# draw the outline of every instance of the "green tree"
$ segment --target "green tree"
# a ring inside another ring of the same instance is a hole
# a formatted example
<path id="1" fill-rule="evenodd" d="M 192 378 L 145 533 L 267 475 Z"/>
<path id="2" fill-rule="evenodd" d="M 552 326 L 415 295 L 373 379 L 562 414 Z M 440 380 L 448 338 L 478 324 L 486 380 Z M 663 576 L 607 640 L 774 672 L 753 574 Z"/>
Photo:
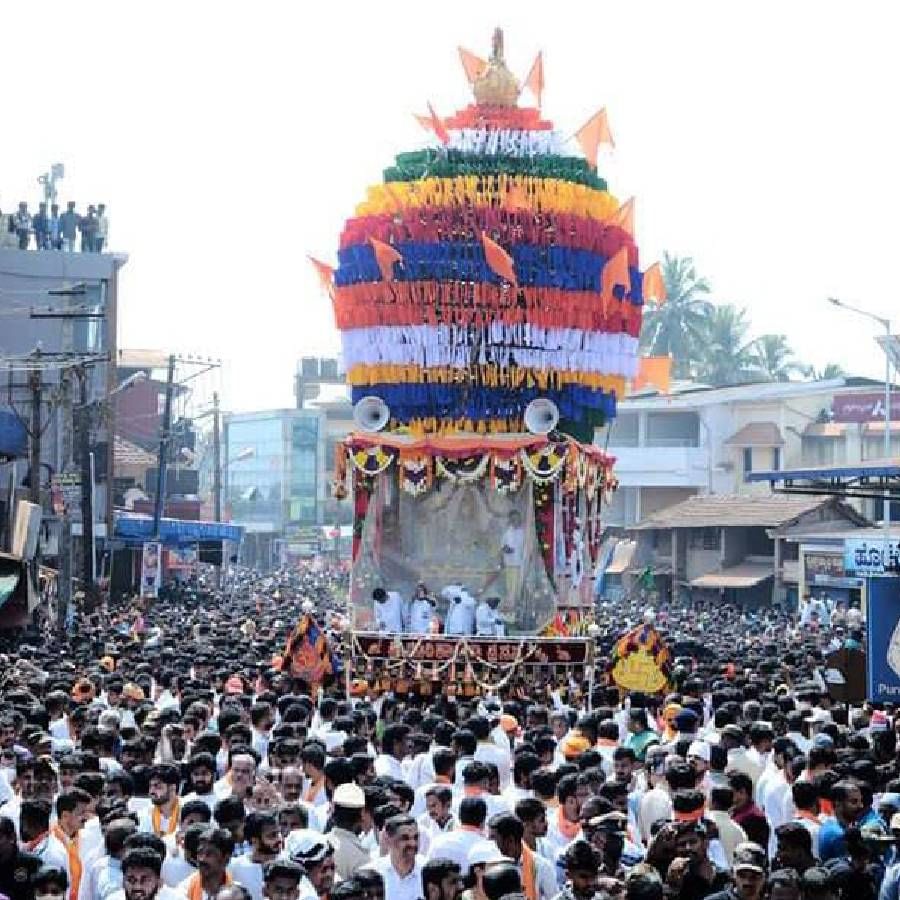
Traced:
<path id="1" fill-rule="evenodd" d="M 713 306 L 710 313 L 706 318 L 703 334 L 703 354 L 697 366 L 697 376 L 699 380 L 717 386 L 742 383 L 753 380 L 755 358 L 753 341 L 748 340 L 747 335 L 749 328 L 746 309 L 727 304 Z"/>
<path id="2" fill-rule="evenodd" d="M 826 364 L 823 368 L 817 369 L 813 366 L 807 366 L 804 371 L 804 375 L 810 380 L 818 381 L 819 380 L 831 380 L 845 377 L 847 373 L 841 365 L 837 363 L 831 362 Z"/>
<path id="3" fill-rule="evenodd" d="M 673 376 L 682 379 L 692 377 L 697 363 L 701 357 L 707 321 L 711 307 L 708 297 L 710 289 L 707 281 L 698 275 L 691 257 L 678 257 L 663 253 L 662 273 L 668 299 L 661 306 L 645 308 L 641 338 L 641 348 L 645 355 L 671 355 L 673 359 Z"/>
<path id="4" fill-rule="evenodd" d="M 802 374 L 805 370 L 804 366 L 795 359 L 786 336 L 781 334 L 763 334 L 753 342 L 752 350 L 754 358 L 754 366 L 759 376 L 768 381 L 789 381 L 793 374 Z"/>

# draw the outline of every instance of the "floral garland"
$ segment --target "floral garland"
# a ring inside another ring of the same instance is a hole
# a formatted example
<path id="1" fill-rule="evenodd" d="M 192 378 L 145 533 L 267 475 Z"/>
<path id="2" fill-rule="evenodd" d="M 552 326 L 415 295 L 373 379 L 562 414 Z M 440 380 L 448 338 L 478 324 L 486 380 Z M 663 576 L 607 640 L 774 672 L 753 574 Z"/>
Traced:
<path id="1" fill-rule="evenodd" d="M 491 454 L 485 452 L 480 458 L 474 457 L 451 461 L 439 456 L 435 456 L 435 466 L 437 474 L 453 483 L 471 483 L 479 480 L 484 477 L 491 459 Z M 478 460 L 473 468 L 465 468 L 466 464 L 476 459 Z"/>
<path id="2" fill-rule="evenodd" d="M 491 485 L 499 494 L 512 494 L 520 489 L 522 481 L 522 468 L 518 456 L 507 458 L 499 458 L 492 455 L 491 464 Z"/>
<path id="3" fill-rule="evenodd" d="M 350 461 L 356 470 L 368 477 L 374 477 L 386 471 L 396 460 L 397 454 L 378 445 L 366 448 L 361 448 L 352 452 L 349 457 Z"/>
<path id="4" fill-rule="evenodd" d="M 562 472 L 569 457 L 569 444 L 549 444 L 535 451 L 530 452 L 526 449 L 520 450 L 520 457 L 525 470 L 534 482 L 538 484 L 548 484 L 556 480 Z M 564 449 L 560 453 L 560 447 Z"/>
<path id="5" fill-rule="evenodd" d="M 415 497 L 426 493 L 432 488 L 433 476 L 432 458 L 426 455 L 414 456 L 416 457 L 401 458 L 400 465 L 400 487 L 407 493 Z"/>

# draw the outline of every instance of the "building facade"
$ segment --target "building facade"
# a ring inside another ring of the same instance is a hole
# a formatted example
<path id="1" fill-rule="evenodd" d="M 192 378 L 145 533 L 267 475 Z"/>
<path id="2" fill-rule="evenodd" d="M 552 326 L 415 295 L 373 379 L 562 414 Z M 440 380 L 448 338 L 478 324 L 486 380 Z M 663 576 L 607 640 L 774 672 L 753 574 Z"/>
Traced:
<path id="1" fill-rule="evenodd" d="M 719 388 L 687 384 L 673 387 L 671 394 L 645 392 L 620 401 L 616 420 L 597 434 L 596 442 L 617 456 L 616 472 L 621 484 L 603 518 L 608 526 L 631 527 L 659 511 L 700 493 L 745 496 L 769 492 L 766 484 L 748 484 L 744 478 L 749 472 L 883 458 L 884 425 L 877 417 L 877 406 L 869 417 L 856 415 L 857 421 L 841 421 L 845 410 L 859 408 L 854 399 L 878 394 L 882 383 L 867 379 L 846 377 L 824 381 L 751 384 Z M 900 456 L 900 419 L 895 419 L 891 435 L 892 454 Z M 880 508 L 870 503 L 860 509 L 871 518 L 880 518 Z"/>
<path id="2" fill-rule="evenodd" d="M 49 566 L 59 567 L 61 518 L 51 506 L 51 485 L 56 475 L 83 470 L 75 439 L 73 406 L 88 409 L 87 449 L 92 456 L 95 486 L 93 493 L 94 536 L 102 543 L 112 514 L 106 491 L 112 476 L 115 454 L 107 437 L 116 420 L 108 398 L 117 385 L 118 275 L 128 256 L 121 254 L 0 249 L 0 312 L 4 313 L 0 356 L 7 360 L 40 352 L 40 471 L 34 475 L 40 482 L 40 496 L 43 509 L 42 556 Z M 35 393 L 29 388 L 27 365 L 17 364 L 8 371 L 0 398 L 0 411 L 21 420 L 32 431 Z M 4 509 L 10 500 L 29 499 L 31 478 L 27 438 L 24 454 L 0 452 L 0 478 L 4 485 L 17 484 L 16 496 L 0 498 Z M 73 506 L 69 512 L 74 521 L 73 534 L 80 534 L 80 507 Z M 78 362 L 86 363 L 83 370 L 75 367 Z M 74 559 L 81 558 L 75 546 Z"/>
<path id="3" fill-rule="evenodd" d="M 223 416 L 224 517 L 246 528 L 246 561 L 267 567 L 286 564 L 292 559 L 318 552 L 320 544 L 327 543 L 332 528 L 352 521 L 351 503 L 334 501 L 330 488 L 335 443 L 347 434 L 352 422 L 349 403 L 323 402 L 301 409 L 283 409 L 231 414 Z"/>

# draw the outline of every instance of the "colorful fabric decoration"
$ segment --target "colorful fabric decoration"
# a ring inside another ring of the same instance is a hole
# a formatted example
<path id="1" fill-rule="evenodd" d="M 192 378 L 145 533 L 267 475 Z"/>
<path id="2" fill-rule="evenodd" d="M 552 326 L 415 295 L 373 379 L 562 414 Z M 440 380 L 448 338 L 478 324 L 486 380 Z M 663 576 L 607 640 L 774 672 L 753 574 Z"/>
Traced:
<path id="1" fill-rule="evenodd" d="M 640 692 L 650 694 L 662 694 L 668 690 L 672 672 L 670 651 L 654 627 L 648 624 L 643 624 L 632 629 L 622 636 L 614 647 L 610 662 L 610 670 L 613 681 L 623 690 Z"/>
<path id="2" fill-rule="evenodd" d="M 581 433 L 612 418 L 625 381 L 635 375 L 645 284 L 634 239 L 633 200 L 622 203 L 609 193 L 595 163 L 598 145 L 613 142 L 605 110 L 592 117 L 572 140 L 563 136 L 540 113 L 544 84 L 543 57 L 539 53 L 521 86 L 503 63 L 502 36 L 497 33 L 490 60 L 459 47 L 459 56 L 477 102 L 450 116 L 440 117 L 429 103 L 427 115 L 417 115 L 432 146 L 398 154 L 343 228 L 334 276 L 317 265 L 343 336 L 343 360 L 355 399 L 367 394 L 381 398 L 390 409 L 391 428 L 406 427 L 417 433 L 449 433 L 462 428 L 481 434 L 521 431 L 524 408 L 540 396 L 556 402 L 563 420 Z M 437 462 L 430 476 L 421 462 L 406 461 L 403 480 L 416 491 L 440 471 Z M 373 469 L 391 462 L 367 458 L 351 461 L 371 478 Z M 523 87 L 537 100 L 538 108 L 517 107 Z M 504 467 L 490 476 L 509 483 Z M 652 276 L 646 283 L 659 290 Z"/>

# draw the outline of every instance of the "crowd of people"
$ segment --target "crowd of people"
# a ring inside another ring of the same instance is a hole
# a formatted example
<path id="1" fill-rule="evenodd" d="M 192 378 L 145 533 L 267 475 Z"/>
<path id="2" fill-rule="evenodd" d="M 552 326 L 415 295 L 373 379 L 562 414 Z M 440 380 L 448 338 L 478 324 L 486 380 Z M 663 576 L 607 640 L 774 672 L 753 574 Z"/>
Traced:
<path id="1" fill-rule="evenodd" d="M 646 615 L 639 601 L 602 602 L 595 613 L 598 675 L 592 693 L 582 684 L 534 683 L 526 696 L 503 689 L 473 698 L 366 692 L 347 697 L 340 676 L 318 689 L 292 674 L 285 643 L 302 611 L 312 611 L 339 656 L 346 627 L 347 574 L 309 569 L 262 579 L 244 573 L 224 595 L 201 583 L 148 601 L 115 602 L 79 615 L 67 633 L 9 635 L 0 648 L 0 893 L 13 900 L 593 900 L 621 898 L 632 900 L 897 900 L 900 893 L 900 757 L 893 709 L 836 703 L 828 692 L 824 651 L 845 638 L 833 623 L 810 626 L 783 609 L 750 612 L 724 603 L 656 609 L 656 623 L 675 655 L 669 694 L 623 694 L 602 677 L 616 638 Z"/>
<path id="2" fill-rule="evenodd" d="M 22 201 L 14 212 L 5 212 L 0 209 L 0 249 L 41 250 L 53 250 L 69 252 L 101 253 L 108 244 L 109 220 L 105 204 L 89 205 L 86 214 L 78 213 L 75 201 L 69 201 L 62 213 L 57 203 L 39 202 L 37 212 L 30 212 L 26 201 Z"/>

